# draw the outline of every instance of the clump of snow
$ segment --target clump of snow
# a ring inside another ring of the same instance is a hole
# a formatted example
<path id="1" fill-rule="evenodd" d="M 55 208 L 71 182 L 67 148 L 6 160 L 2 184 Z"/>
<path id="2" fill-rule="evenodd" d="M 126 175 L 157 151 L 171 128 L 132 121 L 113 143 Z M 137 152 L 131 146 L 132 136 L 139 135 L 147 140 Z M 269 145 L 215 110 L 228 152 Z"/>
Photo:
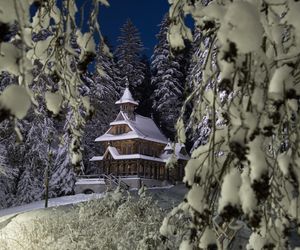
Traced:
<path id="1" fill-rule="evenodd" d="M 262 138 L 262 136 L 256 136 L 256 137 L 253 141 L 249 142 L 249 154 L 247 154 L 247 157 L 250 162 L 250 166 L 251 170 L 250 174 L 251 180 L 252 181 L 256 180 L 260 180 L 261 176 L 267 172 L 268 170 L 268 166 L 265 158 L 265 154 L 263 150 L 263 146 L 264 144 Z"/>
<path id="2" fill-rule="evenodd" d="M 290 158 L 291 156 L 289 152 L 287 153 L 283 153 L 278 155 L 277 160 L 279 167 L 283 174 L 283 175 L 287 176 L 289 172 L 289 166 L 291 158 Z"/>
<path id="3" fill-rule="evenodd" d="M 45 94 L 46 105 L 48 110 L 52 112 L 52 113 L 56 115 L 57 114 L 60 112 L 62 101 L 63 100 L 62 96 L 58 91 L 54 93 L 47 91 Z"/>
<path id="4" fill-rule="evenodd" d="M 170 235 L 172 235 L 175 229 L 174 226 L 169 224 L 169 218 L 167 217 L 166 216 L 163 220 L 162 224 L 159 230 L 160 234 L 165 236 Z"/>
<path id="5" fill-rule="evenodd" d="M 5 89 L 0 97 L 0 106 L 1 106 L 10 111 L 11 115 L 12 114 L 19 119 L 21 119 L 25 117 L 31 105 L 31 103 L 30 96 L 27 91 L 23 86 L 17 85 L 9 85 L 9 86 L 5 88 Z"/>
<path id="6" fill-rule="evenodd" d="M 260 20 L 259 14 L 257 10 L 252 3 L 244 1 L 235 1 L 228 6 L 228 9 L 221 24 L 221 28 L 218 34 L 220 41 L 224 44 L 226 44 L 228 40 L 233 42 L 237 45 L 238 52 L 243 53 L 247 53 L 256 51 L 260 48 L 262 41 L 263 29 Z"/>
<path id="7" fill-rule="evenodd" d="M 103 42 L 102 53 L 103 51 L 104 55 L 106 55 L 112 58 L 113 58 L 113 54 L 111 53 L 109 47 L 105 44 L 107 43 Z"/>
<path id="8" fill-rule="evenodd" d="M 254 192 L 252 188 L 251 187 L 251 183 L 249 175 L 249 168 L 245 168 L 247 169 L 244 169 L 242 174 L 241 175 L 241 186 L 239 192 L 239 196 L 241 203 L 243 212 L 252 216 L 255 209 L 257 205 L 257 200 Z"/>
<path id="9" fill-rule="evenodd" d="M 249 242 L 247 246 L 247 250 L 260 250 L 264 248 L 264 246 L 267 242 L 266 238 L 262 237 L 262 236 L 255 232 L 253 232 L 250 237 Z"/>
<path id="10" fill-rule="evenodd" d="M 223 209 L 225 207 L 228 205 L 239 206 L 240 202 L 239 194 L 239 190 L 241 185 L 241 177 L 239 171 L 240 170 L 233 168 L 224 178 L 224 180 L 222 184 L 221 195 L 219 202 L 218 212 L 220 213 Z"/>
<path id="11" fill-rule="evenodd" d="M 251 95 L 253 106 L 254 104 L 260 113 L 263 110 L 264 106 L 264 102 L 261 100 L 264 100 L 264 93 L 263 89 L 259 87 L 255 87 L 254 91 L 253 92 L 252 97 Z"/>
<path id="12" fill-rule="evenodd" d="M 106 6 L 107 7 L 109 7 L 110 6 L 108 1 L 106 0 L 97 0 L 98 2 Z"/>
<path id="13" fill-rule="evenodd" d="M 0 59 L 1 57 L 0 64 L 0 70 L 3 71 L 7 71 L 15 75 L 19 75 L 19 66 L 17 62 L 20 57 L 21 52 L 20 51 L 17 47 L 10 43 L 1 42 L 1 50 Z"/>
<path id="14" fill-rule="evenodd" d="M 96 53 L 96 45 L 93 36 L 90 32 L 87 32 L 83 34 L 79 31 L 76 32 L 77 38 L 77 42 L 79 46 L 83 49 L 83 51 L 94 53 Z"/>
<path id="15" fill-rule="evenodd" d="M 272 93 L 278 95 L 279 97 L 283 97 L 284 85 L 285 80 L 288 78 L 292 70 L 292 68 L 286 65 L 284 65 L 281 67 L 276 69 L 273 75 L 269 85 L 269 93 Z"/>
<path id="16" fill-rule="evenodd" d="M 205 8 L 204 6 L 203 10 L 199 12 L 201 13 L 197 13 L 195 14 L 205 15 L 204 18 L 207 19 L 223 19 L 226 12 L 226 8 L 222 5 L 219 4 L 214 1 L 211 1 Z"/>
<path id="17" fill-rule="evenodd" d="M 25 24 L 28 24 L 29 14 L 29 8 L 32 3 L 32 0 L 13 1 L 9 1 L 1 0 L 0 3 L 0 22 L 3 23 L 13 23 L 13 22 L 18 20 L 19 21 L 25 22 Z M 23 14 L 21 16 L 19 12 Z"/>
<path id="18" fill-rule="evenodd" d="M 179 250 L 193 250 L 194 248 L 192 244 L 189 240 L 183 240 L 180 245 Z"/>
<path id="19" fill-rule="evenodd" d="M 203 188 L 196 184 L 195 183 L 192 187 L 192 188 L 188 193 L 187 198 L 188 202 L 192 208 L 196 210 L 197 212 L 202 213 L 206 207 L 205 201 L 204 198 L 204 192 Z"/>
<path id="20" fill-rule="evenodd" d="M 299 219 L 300 209 L 300 202 L 298 198 L 293 198 L 290 203 L 289 212 L 289 213 L 293 218 L 298 219 Z"/>
<path id="21" fill-rule="evenodd" d="M 181 28 L 182 30 L 182 26 L 179 24 L 175 24 L 170 27 L 168 39 L 169 39 L 169 42 L 172 48 L 183 49 L 185 46 L 183 38 L 181 32 L 182 34 Z"/>
<path id="22" fill-rule="evenodd" d="M 185 129 L 185 128 L 184 124 L 183 119 L 178 119 L 176 126 L 176 130 L 178 131 L 178 141 L 183 144 L 184 144 L 186 140 Z"/>
<path id="23" fill-rule="evenodd" d="M 193 183 L 195 174 L 200 165 L 200 160 L 198 159 L 193 159 L 193 158 L 189 160 L 185 168 L 185 174 L 184 179 L 183 181 L 189 185 L 191 186 Z"/>
<path id="24" fill-rule="evenodd" d="M 202 249 L 207 249 L 209 245 L 215 245 L 217 244 L 215 232 L 211 229 L 210 228 L 206 228 L 201 238 L 200 239 L 199 247 Z"/>
<path id="25" fill-rule="evenodd" d="M 28 57 L 31 58 L 37 58 L 44 62 L 48 59 L 48 50 L 50 46 L 51 48 L 51 44 L 54 40 L 53 36 L 49 36 L 44 40 L 38 41 L 36 44 L 34 49 L 28 52 Z"/>
<path id="26" fill-rule="evenodd" d="M 295 99 L 291 99 L 287 100 L 288 107 L 294 112 L 297 112 L 298 110 L 298 101 Z"/>
<path id="27" fill-rule="evenodd" d="M 220 79 L 226 79 L 224 78 L 230 79 L 232 74 L 233 73 L 235 68 L 234 67 L 234 63 L 225 61 L 226 60 L 220 60 L 220 61 L 219 65 L 221 70 L 220 75 Z"/>

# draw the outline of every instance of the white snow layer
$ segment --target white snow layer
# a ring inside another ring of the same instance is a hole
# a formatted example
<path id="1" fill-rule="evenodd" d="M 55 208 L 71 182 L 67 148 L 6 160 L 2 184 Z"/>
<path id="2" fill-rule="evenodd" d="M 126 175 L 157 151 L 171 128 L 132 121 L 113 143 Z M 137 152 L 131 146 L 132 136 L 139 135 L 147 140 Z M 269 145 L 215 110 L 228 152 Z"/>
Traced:
<path id="1" fill-rule="evenodd" d="M 219 203 L 218 212 L 220 213 L 224 207 L 225 207 L 230 204 L 231 205 L 238 205 L 240 204 L 239 191 L 241 184 L 241 177 L 239 171 L 240 170 L 233 168 L 224 178 L 224 180 L 222 184 L 221 195 Z"/>
<path id="2" fill-rule="evenodd" d="M 133 104 L 138 105 L 138 101 L 137 103 L 133 98 L 131 93 L 128 87 L 126 87 L 122 96 L 115 104 L 120 104 L 129 103 Z"/>
<path id="3" fill-rule="evenodd" d="M 262 151 L 263 144 L 264 146 L 261 136 L 257 136 L 253 141 L 249 142 L 249 146 L 250 150 L 249 149 L 250 154 L 247 155 L 247 157 L 250 162 L 251 171 L 250 174 L 251 179 L 252 183 L 255 180 L 260 180 L 261 176 L 267 172 L 268 170 L 267 161 L 266 163 L 265 154 L 263 150 Z"/>
<path id="4" fill-rule="evenodd" d="M 98 156 L 91 158 L 90 162 L 91 161 L 96 161 L 103 160 L 103 158 L 107 155 L 108 151 L 112 157 L 116 160 L 133 159 L 143 159 L 148 160 L 161 162 L 165 162 L 166 160 L 160 158 L 154 157 L 149 156 L 140 154 L 134 154 L 120 155 L 118 151 L 115 147 L 109 146 L 103 156 Z"/>
<path id="5" fill-rule="evenodd" d="M 10 111 L 10 113 L 17 117 L 19 119 L 21 119 L 25 117 L 31 105 L 31 103 L 30 96 L 25 88 L 19 85 L 9 85 L 9 86 L 5 88 L 5 89 L 0 97 L 0 106 L 2 106 Z"/>
<path id="6" fill-rule="evenodd" d="M 249 214 L 251 217 L 253 214 L 253 212 L 257 205 L 257 200 L 254 192 L 252 188 L 251 187 L 251 183 L 249 175 L 249 169 L 247 168 L 248 169 L 244 169 L 243 173 L 241 174 L 242 182 L 239 192 L 239 196 L 241 203 L 243 212 L 246 214 Z"/>
<path id="7" fill-rule="evenodd" d="M 199 247 L 202 249 L 207 249 L 209 245 L 214 244 L 216 244 L 216 235 L 214 231 L 212 229 L 206 228 L 200 240 Z"/>
<path id="8" fill-rule="evenodd" d="M 284 87 L 284 83 L 287 78 L 288 78 L 292 70 L 292 68 L 286 65 L 284 65 L 281 67 L 276 69 L 273 75 L 269 85 L 269 93 L 273 93 L 278 95 L 282 97 L 285 85 Z"/>
<path id="9" fill-rule="evenodd" d="M 53 207 L 70 204 L 75 204 L 81 202 L 102 198 L 105 194 L 77 194 L 75 195 L 66 196 L 55 198 L 53 198 L 49 199 L 48 203 L 48 207 Z M 0 210 L 0 217 L 25 212 L 44 208 L 45 201 L 41 200 L 20 206 L 14 207 L 9 208 Z"/>
<path id="10" fill-rule="evenodd" d="M 47 91 L 45 95 L 46 104 L 47 108 L 50 111 L 54 113 L 52 114 L 58 114 L 60 110 L 62 101 L 63 100 L 62 95 L 58 92 L 53 93 L 48 91 Z"/>
<path id="11" fill-rule="evenodd" d="M 206 205 L 204 201 L 204 192 L 202 188 L 198 185 L 193 184 L 192 188 L 188 193 L 187 198 L 188 202 L 191 206 L 191 207 L 197 211 L 197 212 L 202 213 L 206 207 L 205 205 Z"/>
<path id="12" fill-rule="evenodd" d="M 135 115 L 135 119 L 133 120 L 129 119 L 125 113 L 121 111 L 120 111 L 116 119 L 112 124 L 116 123 L 119 124 L 125 124 L 129 126 L 132 130 L 132 131 L 123 134 L 115 135 L 109 133 L 109 130 L 103 135 L 95 139 L 97 140 L 94 141 L 107 141 L 124 140 L 129 139 L 140 138 L 146 140 L 167 144 L 168 140 L 167 139 L 162 133 L 151 118 L 146 117 L 139 115 Z"/>
<path id="13" fill-rule="evenodd" d="M 261 42 L 261 38 L 263 34 L 263 30 L 262 25 L 260 22 L 259 14 L 254 6 L 250 2 L 242 1 L 235 1 L 228 6 L 227 11 L 225 15 L 223 20 L 221 20 L 221 28 L 218 34 L 218 36 L 222 44 L 226 44 L 228 40 L 233 42 L 237 45 L 238 52 L 243 53 L 247 53 L 256 51 L 260 48 Z"/>

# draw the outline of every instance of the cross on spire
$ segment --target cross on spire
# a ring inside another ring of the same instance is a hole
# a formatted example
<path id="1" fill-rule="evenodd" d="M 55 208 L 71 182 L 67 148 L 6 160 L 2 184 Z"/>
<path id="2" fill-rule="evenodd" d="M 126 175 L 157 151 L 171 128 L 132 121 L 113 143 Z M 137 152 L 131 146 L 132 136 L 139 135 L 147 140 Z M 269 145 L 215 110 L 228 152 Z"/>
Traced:
<path id="1" fill-rule="evenodd" d="M 126 80 L 125 84 L 126 88 L 129 88 L 129 81 L 127 75 L 125 79 Z"/>

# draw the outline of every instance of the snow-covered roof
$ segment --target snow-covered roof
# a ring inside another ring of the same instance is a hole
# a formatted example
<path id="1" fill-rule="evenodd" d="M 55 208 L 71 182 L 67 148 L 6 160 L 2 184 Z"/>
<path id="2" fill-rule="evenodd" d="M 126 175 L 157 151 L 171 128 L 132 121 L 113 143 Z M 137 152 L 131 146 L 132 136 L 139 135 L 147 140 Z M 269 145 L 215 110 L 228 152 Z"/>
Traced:
<path id="1" fill-rule="evenodd" d="M 171 142 L 169 140 L 168 143 L 165 147 L 164 149 L 165 151 L 169 150 L 173 151 L 174 150 Z"/>
<path id="2" fill-rule="evenodd" d="M 90 161 L 99 161 L 103 160 L 103 156 L 95 156 L 91 158 Z"/>
<path id="3" fill-rule="evenodd" d="M 174 152 L 177 159 L 185 160 L 189 160 L 190 158 L 187 153 L 184 144 L 176 143 L 175 144 L 170 142 L 168 142 L 168 143 L 164 149 L 164 153 L 160 156 L 161 158 L 166 160 L 166 159 L 170 158 Z M 174 151 L 175 149 L 175 153 Z M 171 151 L 173 152 L 170 152 Z"/>
<path id="4" fill-rule="evenodd" d="M 151 118 L 145 117 L 140 115 L 136 115 L 134 120 L 129 119 L 125 112 L 120 111 L 115 121 L 109 124 L 114 125 L 125 124 L 129 126 L 132 131 L 125 133 L 117 135 L 109 134 L 110 129 L 103 135 L 95 139 L 96 142 L 100 141 L 111 141 L 131 139 L 135 139 L 137 138 L 165 144 L 169 143 L 167 139 L 162 133 Z"/>
<path id="5" fill-rule="evenodd" d="M 102 161 L 109 152 L 113 159 L 118 160 L 135 159 L 143 159 L 148 160 L 161 162 L 165 162 L 165 160 L 160 158 L 154 157 L 149 156 L 140 154 L 134 154 L 120 155 L 118 151 L 115 147 L 109 146 L 108 147 L 106 151 L 103 156 L 96 156 L 90 159 L 90 161 Z"/>
<path id="6" fill-rule="evenodd" d="M 102 161 L 108 153 L 116 160 L 137 159 L 142 159 L 161 162 L 166 162 L 170 158 L 172 154 L 164 152 L 158 159 L 158 157 L 154 157 L 141 154 L 131 154 L 121 155 L 115 147 L 109 146 L 108 147 L 103 156 L 95 156 L 90 159 L 90 161 Z M 182 144 L 176 143 L 175 146 L 175 155 L 177 159 L 185 160 L 189 160 L 190 159 L 188 155 L 186 154 L 185 150 L 185 146 Z"/>
<path id="7" fill-rule="evenodd" d="M 128 87 L 126 87 L 122 96 L 115 104 L 120 104 L 131 103 L 135 105 L 138 105 L 138 101 L 137 103 L 133 98 L 131 93 Z"/>

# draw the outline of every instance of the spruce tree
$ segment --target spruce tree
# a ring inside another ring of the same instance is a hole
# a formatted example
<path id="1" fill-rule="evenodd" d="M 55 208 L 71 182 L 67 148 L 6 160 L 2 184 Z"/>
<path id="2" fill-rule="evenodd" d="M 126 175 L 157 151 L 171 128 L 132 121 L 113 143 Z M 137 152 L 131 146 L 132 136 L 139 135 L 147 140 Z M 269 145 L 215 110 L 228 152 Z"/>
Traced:
<path id="1" fill-rule="evenodd" d="M 141 94 L 137 97 L 140 105 L 137 108 L 136 112 L 144 116 L 151 116 L 152 113 L 153 115 L 153 110 L 152 105 L 153 107 L 153 101 L 154 87 L 151 83 L 151 76 L 150 63 L 148 57 L 145 55 L 143 55 L 141 60 L 145 66 L 144 71 L 144 78 L 143 83 L 136 88 L 136 92 Z"/>
<path id="2" fill-rule="evenodd" d="M 142 57 L 142 52 L 144 49 L 139 33 L 137 29 L 132 22 L 128 19 L 121 29 L 121 33 L 118 39 L 119 44 L 116 49 L 115 54 L 117 62 L 118 67 L 120 72 L 120 77 L 123 82 L 122 86 L 124 89 L 126 79 L 127 77 L 130 84 L 131 89 L 136 99 L 140 99 L 140 94 L 136 90 L 137 87 L 143 83 L 145 76 L 144 77 L 145 70 L 145 66 L 141 59 Z"/>
<path id="3" fill-rule="evenodd" d="M 23 171 L 20 177 L 20 181 L 18 182 L 17 193 L 17 204 L 28 203 L 33 201 L 38 200 L 43 198 L 44 180 L 45 169 L 46 169 L 48 162 L 48 145 L 49 137 L 56 135 L 52 120 L 50 119 L 42 113 L 38 114 L 31 114 L 31 118 L 26 121 L 24 121 L 27 132 L 25 136 L 24 145 L 25 143 L 25 151 L 23 165 Z"/>
<path id="4" fill-rule="evenodd" d="M 49 197 L 56 197 L 73 194 L 74 192 L 75 180 L 76 182 L 75 174 L 72 167 L 70 160 L 69 150 L 70 138 L 67 132 L 63 136 L 58 148 L 55 153 L 51 161 L 52 165 L 51 172 L 49 180 Z"/>
<path id="5" fill-rule="evenodd" d="M 7 150 L 4 143 L 3 144 L 1 140 L 0 145 L 0 208 L 4 208 L 10 205 L 10 201 L 11 201 L 13 196 L 12 195 L 13 187 L 14 189 L 13 181 L 16 175 L 15 169 L 10 168 L 8 164 L 7 154 Z"/>
<path id="6" fill-rule="evenodd" d="M 169 44 L 167 38 L 167 34 L 169 27 L 169 22 L 168 17 L 165 17 L 160 26 L 160 30 L 157 36 L 158 43 L 155 47 L 153 56 L 151 58 L 152 85 L 154 86 L 154 100 L 153 107 L 156 113 L 156 118 L 167 136 L 173 139 L 175 134 L 175 125 L 176 121 L 179 116 L 180 108 L 183 100 L 184 86 L 184 76 L 181 64 L 183 60 L 182 55 L 175 56 L 171 53 Z"/>
<path id="7" fill-rule="evenodd" d="M 89 95 L 91 104 L 94 108 L 94 112 L 91 119 L 86 124 L 84 132 L 83 141 L 84 150 L 83 159 L 85 167 L 87 172 L 93 171 L 92 169 L 93 165 L 90 164 L 89 159 L 94 156 L 100 153 L 99 147 L 94 142 L 95 138 L 106 131 L 110 122 L 114 119 L 117 112 L 118 111 L 115 102 L 119 99 L 121 88 L 121 80 L 120 80 L 117 66 L 112 57 L 106 50 L 105 44 L 101 42 L 97 50 L 96 63 L 96 72 L 90 76 L 86 75 L 85 80 L 89 89 Z"/>
<path id="8" fill-rule="evenodd" d="M 192 114 L 191 111 L 197 107 L 197 105 L 201 105 L 201 95 L 199 91 L 197 93 L 197 89 L 201 88 L 202 81 L 203 75 L 203 70 L 204 64 L 208 55 L 208 50 L 210 45 L 211 39 L 209 36 L 203 38 L 202 33 L 199 28 L 195 28 L 193 38 L 191 53 L 191 59 L 189 67 L 186 78 L 186 85 L 189 93 L 196 91 L 192 100 L 187 104 L 186 116 L 187 130 L 186 128 L 187 135 L 191 144 L 191 151 L 199 146 L 204 144 L 207 142 L 211 128 L 211 121 L 209 113 L 207 109 L 201 118 Z M 201 46 L 200 46 L 202 41 L 203 45 Z M 204 43 L 202 40 L 204 39 Z"/>

